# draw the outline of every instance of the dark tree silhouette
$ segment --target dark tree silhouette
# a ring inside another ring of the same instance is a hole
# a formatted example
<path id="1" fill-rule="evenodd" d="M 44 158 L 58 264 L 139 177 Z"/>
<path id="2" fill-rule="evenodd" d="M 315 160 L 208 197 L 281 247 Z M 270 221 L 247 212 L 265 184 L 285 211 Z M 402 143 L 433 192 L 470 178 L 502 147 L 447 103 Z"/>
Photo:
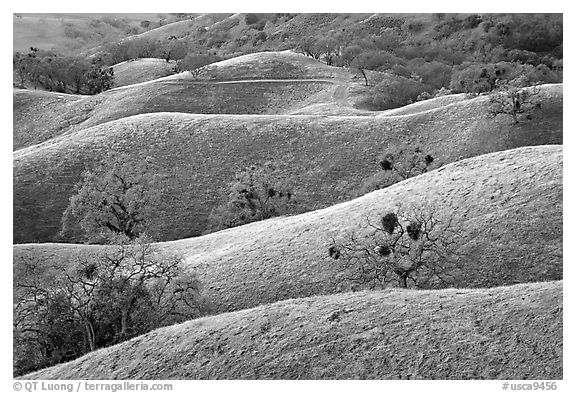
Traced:
<path id="1" fill-rule="evenodd" d="M 458 251 L 458 241 L 460 237 L 450 218 L 442 222 L 430 208 L 413 208 L 406 211 L 400 209 L 392 210 L 380 217 L 377 223 L 368 220 L 364 230 L 351 233 L 344 239 L 339 241 L 333 240 L 328 251 L 329 256 L 337 261 L 342 270 L 342 275 L 338 279 L 352 283 L 353 287 L 376 289 L 395 284 L 402 288 L 446 287 L 454 283 L 461 266 L 461 256 Z"/>

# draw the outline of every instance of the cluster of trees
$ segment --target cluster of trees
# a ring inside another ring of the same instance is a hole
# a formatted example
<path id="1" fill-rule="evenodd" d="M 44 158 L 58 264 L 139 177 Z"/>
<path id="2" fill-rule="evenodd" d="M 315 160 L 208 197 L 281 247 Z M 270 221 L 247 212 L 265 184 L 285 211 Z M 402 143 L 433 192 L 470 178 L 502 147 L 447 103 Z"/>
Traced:
<path id="1" fill-rule="evenodd" d="M 377 31 L 366 29 L 337 32 L 320 37 L 310 36 L 301 38 L 295 45 L 298 50 L 308 56 L 325 62 L 329 65 L 342 66 L 358 70 L 366 86 L 372 86 L 371 95 L 364 104 L 368 109 L 381 110 L 402 106 L 420 99 L 430 98 L 448 89 L 453 92 L 479 93 L 492 91 L 498 79 L 513 80 L 523 73 L 531 83 L 556 83 L 562 81 L 562 20 L 553 15 L 530 15 L 516 14 L 507 16 L 491 15 L 472 15 L 464 16 L 440 14 L 430 33 L 412 34 L 423 29 L 422 23 L 385 24 Z"/>
<path id="2" fill-rule="evenodd" d="M 37 259 L 16 260 L 14 264 L 14 317 L 13 321 L 14 341 L 14 374 L 19 375 L 76 358 L 93 350 L 118 343 L 148 332 L 159 327 L 181 322 L 206 313 L 206 304 L 201 295 L 201 284 L 194 272 L 186 268 L 182 258 L 177 256 L 161 256 L 145 236 L 132 241 L 120 235 L 115 241 L 116 245 L 90 256 L 78 256 L 64 266 L 46 266 Z"/>
<path id="3" fill-rule="evenodd" d="M 188 53 L 188 43 L 181 39 L 172 36 L 163 41 L 150 39 L 142 37 L 129 38 L 112 44 L 105 45 L 102 55 L 106 62 L 111 65 L 140 58 L 161 58 L 168 62 L 171 60 L 182 60 Z"/>
<path id="4" fill-rule="evenodd" d="M 13 56 L 14 84 L 19 87 L 24 88 L 31 87 L 35 89 L 39 88 L 57 92 L 79 94 L 97 94 L 114 87 L 114 74 L 112 65 L 125 61 L 141 58 L 162 58 L 168 62 L 175 61 L 174 72 L 190 71 L 195 79 L 212 72 L 215 68 L 208 65 L 223 59 L 221 57 L 211 54 L 190 53 L 187 42 L 173 37 L 163 42 L 150 40 L 143 38 L 130 39 L 106 46 L 97 58 L 92 59 L 80 56 L 67 56 L 50 51 L 46 51 L 31 47 L 28 53 L 15 52 Z"/>
<path id="5" fill-rule="evenodd" d="M 213 53 L 202 53 L 195 50 L 193 45 L 186 41 L 173 36 L 163 41 L 149 39 L 140 37 L 122 41 L 117 43 L 106 46 L 105 50 L 102 55 L 106 62 L 111 65 L 126 61 L 142 58 L 162 58 L 167 62 L 175 61 L 174 72 L 190 71 L 197 80 L 201 74 L 207 74 L 213 71 L 213 67 L 206 67 L 211 64 L 223 60 L 223 58 Z"/>
<path id="6" fill-rule="evenodd" d="M 124 155 L 108 157 L 93 169 L 85 171 L 63 216 L 63 233 L 78 225 L 84 231 L 86 242 L 107 244 L 104 248 L 93 249 L 90 255 L 78 255 L 54 266 L 49 266 L 36 259 L 15 260 L 14 295 L 14 373 L 18 375 L 75 358 L 95 349 L 118 343 L 160 327 L 176 323 L 205 314 L 209 311 L 206 299 L 201 296 L 202 285 L 194 271 L 187 267 L 181 257 L 160 252 L 152 243 L 153 238 L 146 234 L 152 219 L 152 209 L 159 197 L 157 181 L 152 164 L 145 160 L 137 165 L 130 164 Z"/>
<path id="7" fill-rule="evenodd" d="M 536 66 L 529 64 L 523 64 L 519 62 L 510 62 L 503 61 L 493 64 L 465 63 L 460 66 L 455 68 L 450 83 L 450 89 L 454 92 L 460 93 L 460 92 L 476 94 L 491 92 L 502 85 L 500 84 L 516 80 L 515 84 L 521 82 L 526 86 L 542 83 L 557 83 L 562 81 L 562 77 L 560 73 L 551 69 L 545 64 L 540 64 Z"/>
<path id="8" fill-rule="evenodd" d="M 118 343 L 162 326 L 180 322 L 209 312 L 208 302 L 201 294 L 202 284 L 192 269 L 187 269 L 181 257 L 160 252 L 152 243 L 153 238 L 148 235 L 154 216 L 154 207 L 161 198 L 158 172 L 150 158 L 135 164 L 124 155 L 109 155 L 93 168 L 85 171 L 62 218 L 62 236 L 67 236 L 72 231 L 82 230 L 86 242 L 107 245 L 89 254 L 72 256 L 69 260 L 50 266 L 36 259 L 15 260 L 14 297 L 14 374 L 19 375 L 76 358 L 95 349 Z M 273 217 L 287 212 L 293 197 L 289 188 L 278 178 L 274 167 L 267 163 L 261 166 L 253 165 L 236 174 L 223 202 L 212 214 L 213 230 L 227 228 Z"/>
<path id="9" fill-rule="evenodd" d="M 230 24 L 236 25 L 240 22 L 234 18 L 223 21 L 210 29 L 200 27 L 185 37 L 171 36 L 161 41 L 140 37 L 133 37 L 105 45 L 99 54 L 101 69 L 89 76 L 84 72 L 88 80 L 100 80 L 108 75 L 105 67 L 133 59 L 154 57 L 176 62 L 174 71 L 196 70 L 221 59 L 255 51 L 295 49 L 328 65 L 348 67 L 356 70 L 366 86 L 370 86 L 369 96 L 363 104 L 367 109 L 380 110 L 401 106 L 422 99 L 430 98 L 449 91 L 454 92 L 479 93 L 493 91 L 497 79 L 513 80 L 505 74 L 522 72 L 532 83 L 553 83 L 562 81 L 562 16 L 543 14 L 477 15 L 435 14 L 433 19 L 407 19 L 382 15 L 358 24 L 346 25 L 343 29 L 319 30 L 317 34 L 302 35 L 290 29 L 273 35 L 263 29 L 269 24 L 282 23 L 293 18 L 295 14 L 245 14 L 244 19 L 248 29 L 239 37 L 230 36 Z M 80 89 L 72 83 L 52 82 L 57 70 L 33 72 L 34 66 L 21 66 L 30 61 L 19 55 L 17 60 L 21 85 L 25 77 L 31 84 L 47 83 L 54 89 L 64 89 L 68 90 L 95 91 L 106 89 L 106 83 L 91 87 L 79 81 Z M 336 19 L 333 15 L 317 15 L 327 26 Z M 165 18 L 186 19 L 189 15 L 177 14 Z M 59 71 L 63 75 L 73 75 L 74 72 Z M 60 63 L 74 64 L 68 60 Z"/>
<path id="10" fill-rule="evenodd" d="M 96 94 L 109 89 L 113 87 L 114 79 L 113 68 L 104 66 L 101 59 L 89 60 L 79 56 L 63 56 L 50 51 L 45 51 L 30 47 L 29 53 L 25 54 L 16 51 L 13 56 L 13 69 L 16 77 L 15 84 L 21 87 L 32 86 L 36 89 L 40 87 L 51 91 L 80 94 Z"/>

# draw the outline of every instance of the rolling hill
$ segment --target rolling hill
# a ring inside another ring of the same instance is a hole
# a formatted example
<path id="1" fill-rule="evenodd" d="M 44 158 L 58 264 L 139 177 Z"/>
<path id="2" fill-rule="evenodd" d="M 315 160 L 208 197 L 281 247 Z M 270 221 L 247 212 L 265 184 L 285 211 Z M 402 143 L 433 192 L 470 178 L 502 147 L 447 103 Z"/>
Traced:
<path id="1" fill-rule="evenodd" d="M 82 122 L 88 117 L 89 107 L 84 104 L 86 96 L 21 89 L 13 89 L 13 149 L 17 150 L 24 147 L 34 145 L 40 142 L 48 140 L 60 134 L 71 124 Z M 68 113 L 70 108 L 75 108 L 73 116 Z M 50 125 L 47 127 L 41 125 L 43 124 Z"/>
<path id="2" fill-rule="evenodd" d="M 48 50 L 54 50 L 65 53 L 76 54 L 80 51 L 93 48 L 104 40 L 112 41 L 121 39 L 128 36 L 130 30 L 138 29 L 142 20 L 156 23 L 163 17 L 159 14 L 127 13 L 14 13 L 13 18 L 13 50 L 24 52 L 33 47 Z"/>
<path id="3" fill-rule="evenodd" d="M 147 113 L 170 112 L 204 114 L 263 114 L 274 115 L 293 114 L 342 116 L 373 116 L 379 114 L 386 116 L 387 112 L 372 112 L 358 109 L 358 105 L 368 93 L 368 89 L 355 79 L 355 73 L 338 67 L 331 67 L 302 55 L 289 52 L 266 52 L 246 55 L 216 63 L 217 70 L 210 79 L 194 80 L 188 72 L 119 87 L 94 96 L 66 96 L 75 98 L 61 102 L 62 94 L 15 89 L 13 110 L 14 116 L 14 129 L 13 138 L 15 150 L 43 142 L 55 136 L 66 134 L 122 118 Z M 547 102 L 541 116 L 527 124 L 530 130 L 547 127 L 553 127 L 560 122 L 562 111 L 562 85 L 545 85 L 542 94 Z M 119 80 L 133 74 L 132 82 L 153 78 L 157 74 L 148 67 L 157 67 L 159 62 L 149 59 L 134 61 L 120 64 Z M 395 110 L 391 113 L 419 110 L 427 106 L 462 100 L 462 94 L 451 98 L 441 97 Z M 557 143 L 552 140 L 542 143 Z"/>
<path id="4" fill-rule="evenodd" d="M 292 298 L 332 293 L 347 289 L 342 270 L 327 254 L 332 238 L 338 239 L 351 232 L 362 231 L 368 217 L 373 220 L 398 204 L 406 206 L 427 204 L 433 207 L 439 220 L 452 219 L 462 238 L 458 247 L 465 255 L 465 267 L 457 278 L 457 287 L 486 287 L 526 282 L 558 280 L 562 277 L 562 146 L 540 146 L 514 149 L 463 160 L 350 201 L 308 213 L 258 222 L 198 237 L 157 244 L 168 253 L 178 252 L 196 270 L 205 287 L 205 294 L 211 302 L 214 313 L 243 309 Z M 64 244 L 25 244 L 14 246 L 14 263 L 31 257 L 47 264 L 65 261 L 67 255 L 97 252 L 105 247 Z M 183 212 L 177 210 L 167 221 L 174 225 Z"/>
<path id="5" fill-rule="evenodd" d="M 60 94 L 42 92 L 41 97 L 37 91 L 14 89 L 14 145 L 16 149 L 43 142 L 54 136 L 69 133 L 114 120 L 145 113 L 169 112 L 211 114 L 284 114 L 318 102 L 333 102 L 337 93 L 343 95 L 352 75 L 335 67 L 329 67 L 317 61 L 291 53 L 283 52 L 248 55 L 215 64 L 222 70 L 211 80 L 194 80 L 187 72 L 141 83 L 118 87 L 95 96 L 84 96 L 66 106 L 56 108 L 43 104 L 57 101 Z M 144 63 L 135 61 L 120 66 L 130 72 L 134 67 L 138 68 Z M 151 71 L 143 70 L 139 78 L 148 79 Z M 279 78 L 278 71 L 287 72 L 286 78 Z"/>
<path id="6" fill-rule="evenodd" d="M 112 67 L 114 71 L 114 87 L 120 87 L 145 82 L 153 80 L 174 74 L 175 61 L 166 62 L 164 59 L 150 58 L 145 58 L 143 59 L 137 59 L 116 64 Z"/>
<path id="7" fill-rule="evenodd" d="M 14 152 L 14 241 L 18 243 L 53 240 L 60 227 L 60 219 L 82 170 L 102 158 L 105 151 L 130 153 L 135 161 L 144 156 L 153 157 L 164 178 L 164 194 L 170 203 L 161 207 L 155 230 L 162 234 L 162 241 L 198 235 L 204 231 L 209 211 L 220 202 L 221 193 L 236 171 L 248 165 L 270 161 L 276 164 L 279 176 L 291 181 L 298 203 L 296 212 L 315 210 L 353 197 L 362 181 L 376 171 L 378 156 L 390 145 L 405 143 L 422 146 L 439 161 L 447 163 L 466 157 L 522 146 L 562 143 L 562 85 L 543 85 L 544 107 L 531 121 L 515 125 L 506 117 L 488 118 L 486 96 L 444 104 L 447 98 L 440 97 L 423 107 L 420 102 L 404 108 L 402 115 L 340 116 L 312 115 L 209 115 L 174 113 L 150 113 L 127 117 L 136 112 L 156 110 L 193 110 L 210 105 L 238 112 L 226 90 L 204 89 L 210 97 L 198 102 L 189 92 L 201 90 L 202 83 L 191 83 L 189 88 L 169 79 L 162 85 L 162 94 L 158 95 L 158 81 L 116 89 L 93 98 L 67 101 L 59 106 L 75 106 L 69 112 L 79 123 L 60 130 L 63 135 Z M 307 106 L 297 98 L 306 93 L 330 95 L 328 91 L 316 92 L 324 86 L 337 90 L 332 83 L 304 84 L 301 90 L 293 91 L 294 82 L 246 83 L 238 82 L 237 102 L 245 111 L 251 104 L 243 97 L 250 89 L 273 88 L 274 94 L 252 104 L 254 108 L 261 104 L 268 113 L 282 111 L 271 107 Z M 42 115 L 15 124 L 15 141 L 40 128 Z M 44 120 L 46 136 L 52 136 L 61 122 Z M 19 112 L 28 106 L 18 104 Z M 287 89 L 286 94 L 278 94 L 280 89 Z M 22 92 L 22 97 L 29 97 L 29 92 Z"/>
<path id="8" fill-rule="evenodd" d="M 194 320 L 157 330 L 112 347 L 98 350 L 74 361 L 26 375 L 24 379 L 449 379 L 495 379 L 514 380 L 563 378 L 563 322 L 562 281 L 475 290 L 452 289 L 433 291 L 411 291 L 393 290 L 351 293 L 291 300 L 242 311 Z"/>
<path id="9" fill-rule="evenodd" d="M 159 258 L 178 255 L 199 278 L 206 307 L 203 317 L 160 329 L 24 377 L 28 379 L 563 379 L 563 84 L 543 84 L 538 90 L 539 105 L 514 123 L 507 115 L 490 116 L 490 95 L 451 94 L 384 111 L 369 111 L 381 97 L 352 67 L 332 67 L 295 52 L 314 40 L 348 53 L 337 58 L 334 64 L 349 64 L 351 52 L 364 51 L 379 62 L 380 71 L 366 70 L 372 85 L 386 86 L 394 73 L 446 85 L 445 70 L 463 71 L 469 60 L 491 63 L 504 60 L 546 64 L 556 70 L 546 77 L 546 67 L 522 69 L 540 81 L 562 79 L 562 14 L 253 14 L 219 14 L 14 14 L 14 50 L 33 39 L 42 48 L 106 59 L 107 64 L 127 58 L 118 50 L 137 56 L 163 56 L 151 45 L 186 44 L 188 52 L 227 58 L 198 78 L 190 72 L 175 73 L 174 62 L 148 58 L 114 64 L 115 88 L 93 96 L 13 89 L 13 254 L 15 317 L 23 277 L 39 279 L 54 296 L 56 307 L 76 307 L 62 301 L 55 279 L 80 258 L 101 255 L 118 246 L 77 244 L 84 240 L 79 226 L 61 237 L 61 219 L 83 171 L 114 155 L 123 155 L 129 167 L 145 160 L 154 173 L 160 201 L 154 204 L 149 232 Z M 450 222 L 461 270 L 450 270 L 453 281 L 434 280 L 420 289 L 397 289 L 384 284 L 372 291 L 348 279 L 359 272 L 332 256 L 331 246 L 354 238 L 362 244 L 384 214 L 401 209 L 430 213 L 441 223 Z M 293 196 L 290 214 L 208 234 L 211 211 L 224 201 L 234 174 L 248 166 L 270 163 Z M 101 320 L 97 305 L 90 308 L 72 342 L 88 328 L 85 348 L 60 351 L 58 337 L 40 342 L 53 331 L 49 305 L 46 321 L 24 309 L 24 320 L 39 318 L 39 348 L 29 345 L 26 325 L 15 325 L 14 375 L 76 357 L 111 340 L 90 338 L 90 324 Z M 421 149 L 437 168 L 384 189 L 366 193 L 380 169 L 383 152 L 393 148 Z M 161 313 L 138 311 L 134 321 L 124 312 L 114 343 L 135 335 L 127 325 L 133 322 L 148 332 Z M 97 265 L 88 264 L 80 271 L 90 280 Z M 34 296 L 35 305 L 51 304 Z"/>

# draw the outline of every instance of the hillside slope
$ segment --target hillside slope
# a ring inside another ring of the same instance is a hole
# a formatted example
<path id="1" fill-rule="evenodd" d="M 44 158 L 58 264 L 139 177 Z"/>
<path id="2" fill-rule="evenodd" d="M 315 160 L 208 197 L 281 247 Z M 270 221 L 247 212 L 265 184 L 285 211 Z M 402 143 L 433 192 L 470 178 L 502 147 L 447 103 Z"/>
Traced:
<path id="1" fill-rule="evenodd" d="M 489 118 L 487 114 L 487 97 L 480 97 L 403 116 L 315 116 L 305 115 L 283 116 L 200 115 L 169 113 L 147 114 L 111 121 L 14 152 L 14 239 L 17 243 L 53 240 L 60 226 L 60 219 L 82 170 L 101 159 L 105 152 L 129 152 L 135 161 L 145 156 L 152 157 L 165 177 L 164 191 L 168 204 L 161 206 L 155 229 L 162 234 L 162 241 L 198 235 L 204 231 L 209 211 L 216 205 L 226 184 L 232 180 L 234 173 L 248 165 L 270 161 L 276 164 L 279 176 L 292 182 L 299 212 L 325 207 L 354 196 L 363 180 L 378 170 L 378 156 L 390 145 L 407 143 L 423 147 L 440 162 L 449 163 L 461 158 L 522 146 L 562 143 L 562 85 L 549 85 L 541 90 L 548 94 L 543 110 L 531 121 L 515 125 L 506 117 Z M 121 100 L 114 109 L 119 117 L 126 107 Z M 99 121 L 95 115 L 82 124 Z M 126 100 L 130 99 L 130 89 L 126 88 Z"/>
<path id="2" fill-rule="evenodd" d="M 83 105 L 86 96 L 31 90 L 13 89 L 13 149 L 16 150 L 48 140 L 63 133 L 70 125 L 80 123 L 89 117 L 89 108 Z M 70 113 L 71 108 L 75 108 L 74 113 Z M 42 124 L 48 125 L 46 128 Z"/>
<path id="3" fill-rule="evenodd" d="M 562 278 L 562 148 L 558 146 L 541 146 L 515 149 L 464 160 L 347 202 L 305 214 L 262 221 L 198 237 L 158 244 L 168 252 L 178 252 L 195 268 L 205 286 L 205 294 L 212 303 L 214 312 L 231 311 L 291 298 L 330 293 L 346 289 L 342 268 L 327 255 L 332 238 L 340 239 L 350 232 L 365 233 L 366 218 L 373 220 L 398 204 L 406 206 L 427 203 L 435 209 L 437 219 L 446 221 L 450 217 L 463 238 L 459 244 L 460 251 L 466 253 L 464 270 L 458 275 L 456 285 L 460 287 L 484 287 L 525 282 L 557 280 Z M 31 257 L 52 264 L 57 260 L 66 260 L 66 255 L 98 252 L 103 246 L 45 244 L 14 245 L 14 264 Z"/>
<path id="4" fill-rule="evenodd" d="M 94 96 L 83 96 L 65 106 L 54 107 L 49 105 L 44 107 L 36 104 L 38 93 L 31 90 L 14 90 L 14 140 L 16 149 L 43 142 L 54 136 L 70 133 L 114 120 L 139 114 L 165 112 L 208 114 L 285 114 L 318 102 L 329 103 L 336 100 L 335 95 L 337 89 L 351 83 L 346 78 L 347 72 L 335 67 L 329 67 L 317 61 L 292 53 L 283 52 L 279 53 L 260 53 L 243 56 L 223 62 L 220 72 L 210 79 L 194 80 L 188 72 L 139 83 L 121 86 Z M 133 67 L 138 68 L 141 62 L 136 61 L 120 64 L 121 69 L 128 68 L 127 72 L 134 73 Z M 44 100 L 58 101 L 59 93 L 44 93 Z M 121 83 L 124 73 L 120 72 Z"/>
<path id="5" fill-rule="evenodd" d="M 96 351 L 74 361 L 27 375 L 24 379 L 499 379 L 510 380 L 563 378 L 562 281 L 477 290 L 403 291 L 397 290 L 351 293 L 286 301 L 253 309 L 200 319 L 157 330 L 118 345 Z"/>
<path id="6" fill-rule="evenodd" d="M 120 87 L 153 80 L 170 75 L 174 74 L 175 61 L 168 62 L 163 59 L 151 58 L 144 58 L 142 59 L 137 59 L 116 64 L 112 67 L 114 71 L 114 87 Z"/>

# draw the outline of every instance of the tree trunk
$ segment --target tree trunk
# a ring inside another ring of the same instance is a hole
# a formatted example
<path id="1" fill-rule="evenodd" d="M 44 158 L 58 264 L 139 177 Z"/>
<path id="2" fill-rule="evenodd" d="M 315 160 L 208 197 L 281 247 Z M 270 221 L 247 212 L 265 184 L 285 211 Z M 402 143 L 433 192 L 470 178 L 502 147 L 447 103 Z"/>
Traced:
<path id="1" fill-rule="evenodd" d="M 85 320 L 85 324 L 84 322 L 86 332 L 86 336 L 90 350 L 90 351 L 94 351 L 95 349 L 95 341 L 94 332 L 90 322 L 89 322 Z"/>
<path id="2" fill-rule="evenodd" d="M 123 341 L 126 336 L 127 331 L 128 327 L 128 312 L 127 308 L 122 310 L 121 323 L 120 340 Z"/>
<path id="3" fill-rule="evenodd" d="M 365 81 L 365 85 L 368 86 L 368 82 L 366 74 L 364 70 L 365 69 L 360 69 L 361 72 L 363 77 L 364 77 Z"/>
<path id="4" fill-rule="evenodd" d="M 406 275 L 402 275 L 400 276 L 399 277 L 399 286 L 402 288 L 407 288 L 407 277 Z"/>

